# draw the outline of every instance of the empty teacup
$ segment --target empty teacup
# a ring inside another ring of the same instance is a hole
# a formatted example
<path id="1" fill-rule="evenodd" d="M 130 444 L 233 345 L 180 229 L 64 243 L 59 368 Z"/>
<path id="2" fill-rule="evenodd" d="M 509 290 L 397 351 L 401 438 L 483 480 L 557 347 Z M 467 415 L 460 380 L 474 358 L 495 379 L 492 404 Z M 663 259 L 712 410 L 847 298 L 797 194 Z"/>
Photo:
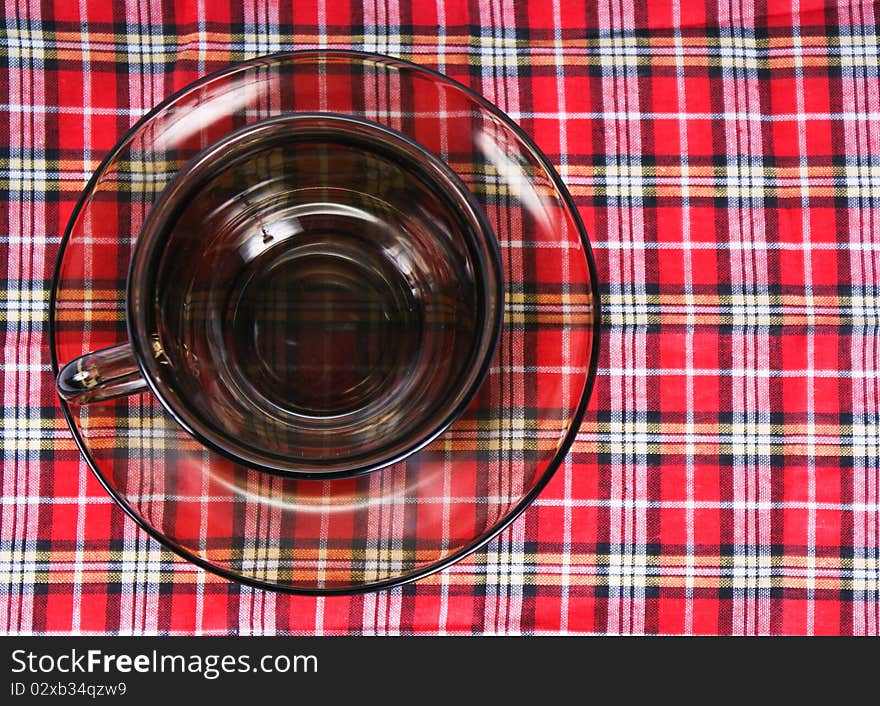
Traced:
<path id="1" fill-rule="evenodd" d="M 488 368 L 501 327 L 501 269 L 497 241 L 478 202 L 450 168 L 412 140 L 386 126 L 350 116 L 294 113 L 248 124 L 205 148 L 184 165 L 152 206 L 135 245 L 128 277 L 126 308 L 129 342 L 92 353 L 67 364 L 58 375 L 58 391 L 68 402 L 89 403 L 149 388 L 173 417 L 198 440 L 235 460 L 261 470 L 319 477 L 364 472 L 393 463 L 433 440 L 462 412 L 476 392 Z"/>

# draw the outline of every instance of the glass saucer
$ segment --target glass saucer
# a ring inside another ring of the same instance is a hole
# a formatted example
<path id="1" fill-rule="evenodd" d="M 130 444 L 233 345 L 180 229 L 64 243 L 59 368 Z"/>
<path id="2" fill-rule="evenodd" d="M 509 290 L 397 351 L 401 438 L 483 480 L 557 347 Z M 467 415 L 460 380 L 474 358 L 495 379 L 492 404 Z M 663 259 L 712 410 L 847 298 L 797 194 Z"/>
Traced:
<path id="1" fill-rule="evenodd" d="M 84 458 L 112 497 L 147 532 L 185 558 L 225 577 L 263 588 L 309 594 L 347 593 L 382 588 L 410 581 L 447 566 L 493 538 L 528 506 L 555 472 L 575 437 L 589 398 L 597 364 L 599 313 L 598 284 L 588 238 L 571 198 L 551 164 L 518 126 L 484 99 L 448 77 L 399 59 L 353 52 L 308 51 L 263 57 L 210 74 L 168 98 L 142 118 L 121 140 L 96 171 L 75 208 L 62 241 L 50 305 L 52 371 L 83 354 L 126 341 L 125 282 L 132 246 L 153 201 L 190 157 L 244 125 L 290 113 L 332 113 L 369 121 L 397 131 L 443 160 L 470 190 L 497 236 L 505 282 L 502 334 L 487 376 L 467 409 L 437 439 L 399 462 L 358 477 L 314 480 L 267 473 L 234 463 L 191 438 L 149 393 L 83 406 L 60 403 Z"/>

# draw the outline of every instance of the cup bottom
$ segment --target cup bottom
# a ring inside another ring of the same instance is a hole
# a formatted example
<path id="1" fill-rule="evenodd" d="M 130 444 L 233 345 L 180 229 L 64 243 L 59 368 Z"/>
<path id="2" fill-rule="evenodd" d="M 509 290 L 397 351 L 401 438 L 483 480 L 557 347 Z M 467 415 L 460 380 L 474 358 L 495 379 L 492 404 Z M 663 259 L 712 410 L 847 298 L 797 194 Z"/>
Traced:
<path id="1" fill-rule="evenodd" d="M 266 232 L 266 249 L 250 263 L 233 292 L 224 320 L 228 323 L 227 337 L 232 354 L 229 369 L 238 387 L 266 414 L 328 420 L 390 405 L 417 365 L 425 318 L 421 290 L 415 288 L 393 260 L 372 240 L 355 235 L 362 223 L 355 217 L 349 219 L 350 230 L 303 234 L 276 243 Z"/>

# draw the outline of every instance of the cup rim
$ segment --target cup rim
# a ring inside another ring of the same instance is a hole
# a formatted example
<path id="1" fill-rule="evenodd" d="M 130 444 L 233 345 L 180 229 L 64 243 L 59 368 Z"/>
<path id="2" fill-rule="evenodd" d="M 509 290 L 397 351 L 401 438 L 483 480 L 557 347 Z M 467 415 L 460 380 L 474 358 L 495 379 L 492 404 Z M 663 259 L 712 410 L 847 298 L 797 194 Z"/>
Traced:
<path id="1" fill-rule="evenodd" d="M 438 157 L 411 138 L 385 125 L 358 117 L 330 112 L 297 112 L 267 118 L 239 127 L 201 149 L 181 166 L 150 206 L 133 247 L 126 284 L 126 327 L 134 358 L 150 391 L 172 417 L 193 439 L 236 463 L 260 472 L 309 480 L 326 480 L 364 475 L 399 462 L 431 443 L 455 422 L 475 398 L 488 374 L 503 328 L 504 281 L 500 249 L 496 235 L 482 207 L 458 175 Z M 481 298 L 476 330 L 479 334 L 471 346 L 471 355 L 464 368 L 464 380 L 457 392 L 441 409 L 440 421 L 421 432 L 409 444 L 401 441 L 379 459 L 368 463 L 326 464 L 298 461 L 286 465 L 281 454 L 261 453 L 250 445 L 227 443 L 232 435 L 214 427 L 192 411 L 185 398 L 163 379 L 160 360 L 163 353 L 156 351 L 146 319 L 150 308 L 151 272 L 162 252 L 162 237 L 184 207 L 187 198 L 205 182 L 218 162 L 247 155 L 282 140 L 279 133 L 282 126 L 293 131 L 317 122 L 330 123 L 341 135 L 348 131 L 361 130 L 378 140 L 391 156 L 405 149 L 422 172 L 447 181 L 449 205 L 467 213 L 462 214 L 470 227 L 467 239 L 471 258 L 478 267 Z"/>

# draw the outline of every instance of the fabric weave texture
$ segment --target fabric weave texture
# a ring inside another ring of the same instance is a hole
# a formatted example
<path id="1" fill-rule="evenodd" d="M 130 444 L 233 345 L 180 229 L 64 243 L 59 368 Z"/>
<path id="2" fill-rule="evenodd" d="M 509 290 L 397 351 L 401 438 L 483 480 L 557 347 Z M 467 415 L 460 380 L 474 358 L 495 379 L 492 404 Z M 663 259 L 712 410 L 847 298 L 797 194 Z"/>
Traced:
<path id="1" fill-rule="evenodd" d="M 6 0 L 0 32 L 0 304 L 3 499 L 0 503 L 0 634 L 230 634 L 876 634 L 880 633 L 880 313 L 880 92 L 876 3 L 851 1 L 605 0 L 595 2 L 486 0 L 210 3 L 203 0 Z M 446 570 L 397 589 L 349 597 L 294 597 L 243 587 L 202 571 L 161 547 L 116 507 L 81 459 L 56 400 L 49 353 L 48 306 L 55 260 L 68 217 L 93 170 L 128 128 L 155 104 L 205 73 L 264 53 L 320 47 L 380 52 L 435 68 L 482 93 L 525 129 L 560 172 L 590 233 L 602 285 L 602 340 L 598 376 L 586 418 L 567 460 L 531 507 L 488 546 Z"/>

